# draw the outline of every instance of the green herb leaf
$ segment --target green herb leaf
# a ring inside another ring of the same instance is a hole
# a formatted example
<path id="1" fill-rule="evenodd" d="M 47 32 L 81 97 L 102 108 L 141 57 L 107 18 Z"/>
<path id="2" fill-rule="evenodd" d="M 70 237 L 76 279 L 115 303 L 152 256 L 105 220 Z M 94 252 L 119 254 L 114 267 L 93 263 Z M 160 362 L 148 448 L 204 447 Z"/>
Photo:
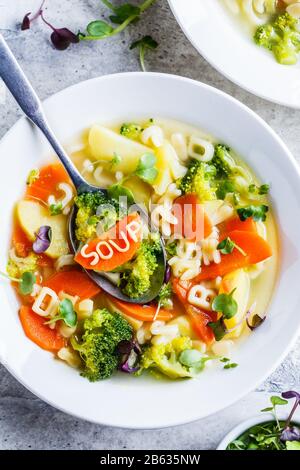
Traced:
<path id="1" fill-rule="evenodd" d="M 31 272 L 24 272 L 21 277 L 20 279 L 19 286 L 19 290 L 22 295 L 28 295 L 32 293 L 34 284 L 35 284 L 36 280 L 36 276 Z"/>
<path id="2" fill-rule="evenodd" d="M 141 67 L 143 71 L 146 71 L 145 62 L 145 54 L 146 50 L 154 50 L 158 47 L 158 43 L 150 36 L 148 35 L 132 43 L 130 47 L 130 50 L 137 48 L 139 48 L 140 56 L 139 54 Z"/>
<path id="3" fill-rule="evenodd" d="M 223 321 L 222 318 L 215 322 L 209 322 L 208 325 L 213 331 L 215 338 L 216 341 L 220 341 L 225 335 L 226 333 L 226 329 Z"/>
<path id="4" fill-rule="evenodd" d="M 110 35 L 113 31 L 113 27 L 106 22 L 101 20 L 96 20 L 91 22 L 87 25 L 87 31 L 89 35 L 97 38 L 106 37 Z"/>
<path id="5" fill-rule="evenodd" d="M 75 327 L 77 323 L 77 316 L 75 311 L 74 310 L 72 302 L 68 299 L 65 299 L 60 302 L 58 310 L 59 316 L 65 323 L 67 326 L 71 327 Z"/>
<path id="6" fill-rule="evenodd" d="M 234 290 L 230 294 L 226 294 L 224 293 L 220 294 L 214 298 L 212 305 L 212 309 L 217 312 L 221 312 L 223 315 L 224 319 L 229 319 L 235 316 L 237 312 L 238 308 L 238 305 L 236 301 L 233 297 Z"/>
<path id="7" fill-rule="evenodd" d="M 141 178 L 144 181 L 148 183 L 153 183 L 155 180 L 158 174 L 158 170 L 155 168 L 156 158 L 153 154 L 149 153 L 145 153 L 147 154 L 142 155 L 139 161 L 139 163 L 135 172 L 135 174 Z"/>
<path id="8" fill-rule="evenodd" d="M 231 254 L 233 251 L 235 247 L 235 243 L 229 238 L 231 237 L 228 237 L 226 238 L 218 244 L 217 249 L 221 251 L 222 254 Z"/>
<path id="9" fill-rule="evenodd" d="M 272 412 L 273 411 L 273 407 L 269 407 L 262 409 L 261 412 Z"/>
<path id="10" fill-rule="evenodd" d="M 230 362 L 230 359 L 226 357 L 224 357 L 220 359 L 220 362 L 225 363 Z"/>
<path id="11" fill-rule="evenodd" d="M 296 450 L 300 451 L 300 442 L 298 441 L 287 441 L 286 444 L 286 449 L 289 450 Z"/>
<path id="12" fill-rule="evenodd" d="M 253 217 L 254 222 L 255 221 L 264 221 L 266 220 L 266 216 L 269 209 L 268 206 L 264 205 L 256 205 L 258 206 L 252 205 L 251 205 L 237 209 L 237 212 L 241 221 L 244 221 L 250 217 Z"/>
<path id="13" fill-rule="evenodd" d="M 227 363 L 229 364 L 225 364 L 223 368 L 226 369 L 230 369 L 238 367 L 238 364 L 236 363 Z"/>
<path id="14" fill-rule="evenodd" d="M 278 396 L 272 396 L 270 399 L 271 402 L 274 407 L 278 405 L 284 405 L 288 404 L 288 401 Z"/>
<path id="15" fill-rule="evenodd" d="M 112 199 L 118 202 L 120 201 L 120 198 L 126 198 L 127 204 L 129 206 L 133 205 L 135 203 L 134 198 L 134 196 L 131 190 L 119 184 L 114 184 L 107 189 L 108 196 Z"/>
<path id="16" fill-rule="evenodd" d="M 58 215 L 62 213 L 62 203 L 60 202 L 56 204 L 51 204 L 49 207 L 50 215 L 53 216 Z"/>
<path id="17" fill-rule="evenodd" d="M 141 11 L 139 7 L 131 4 L 130 3 L 126 3 L 124 4 L 113 8 L 114 15 L 111 15 L 110 18 L 111 21 L 116 24 L 121 24 L 125 21 L 132 16 L 136 16 L 135 21 L 137 21 Z"/>

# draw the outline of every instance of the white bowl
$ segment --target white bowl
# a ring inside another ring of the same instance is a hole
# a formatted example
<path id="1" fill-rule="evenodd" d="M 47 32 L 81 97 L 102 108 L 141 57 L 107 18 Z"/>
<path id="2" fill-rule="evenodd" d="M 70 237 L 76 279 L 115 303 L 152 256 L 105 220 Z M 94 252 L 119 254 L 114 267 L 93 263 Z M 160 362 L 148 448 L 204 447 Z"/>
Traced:
<path id="1" fill-rule="evenodd" d="M 187 37 L 199 52 L 214 68 L 238 85 L 256 95 L 276 103 L 299 109 L 300 105 L 300 64 L 289 66 L 278 64 L 271 53 L 263 48 L 256 46 L 250 33 L 242 28 L 234 17 L 225 7 L 220 0 L 191 0 L 187 1 L 177 0 L 169 0 L 170 5 L 177 20 Z"/>
<path id="2" fill-rule="evenodd" d="M 300 324 L 300 291 L 299 287 L 300 265 L 300 179 L 298 169 L 289 151 L 268 125 L 252 111 L 231 97 L 218 90 L 192 80 L 162 74 L 140 73 L 126 73 L 97 78 L 71 87 L 45 101 L 45 110 L 51 124 L 61 142 L 70 142 L 79 132 L 97 122 L 103 123 L 149 117 L 169 117 L 198 126 L 235 149 L 262 179 L 272 182 L 273 207 L 280 227 L 281 251 L 281 266 L 268 320 L 241 345 L 233 359 L 240 364 L 238 368 L 225 371 L 222 367 L 205 371 L 197 380 L 169 381 L 158 381 L 151 378 L 137 378 L 120 374 L 109 380 L 91 384 L 74 370 L 53 358 L 52 354 L 42 350 L 26 338 L 18 318 L 18 303 L 9 284 L 1 281 L 1 312 L 0 349 L 5 365 L 18 380 L 39 397 L 61 410 L 91 421 L 108 425 L 132 428 L 153 428 L 177 425 L 207 416 L 231 404 L 253 389 L 280 363 L 297 337 Z M 25 119 L 21 119 L 8 133 L 0 143 L 0 153 L 3 164 L 0 190 L 1 210 L 0 257 L 4 270 L 10 235 L 12 211 L 15 202 L 22 194 L 29 170 L 45 162 L 52 153 L 39 131 Z"/>
<path id="3" fill-rule="evenodd" d="M 272 413 L 262 413 L 259 415 L 257 415 L 241 423 L 233 428 L 222 440 L 216 450 L 226 450 L 228 445 L 235 440 L 240 436 L 246 431 L 253 426 L 271 421 L 274 421 L 274 417 Z M 278 412 L 277 415 L 280 421 L 286 421 L 288 414 L 286 413 Z M 300 425 L 299 420 L 295 419 L 292 421 Z"/>

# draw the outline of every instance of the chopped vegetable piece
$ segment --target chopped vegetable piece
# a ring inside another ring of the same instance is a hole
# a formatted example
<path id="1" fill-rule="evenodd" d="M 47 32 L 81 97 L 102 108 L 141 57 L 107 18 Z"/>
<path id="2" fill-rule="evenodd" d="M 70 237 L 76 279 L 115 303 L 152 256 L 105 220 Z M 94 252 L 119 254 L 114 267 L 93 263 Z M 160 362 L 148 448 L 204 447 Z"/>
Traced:
<path id="1" fill-rule="evenodd" d="M 257 227 L 255 222 L 252 217 L 247 218 L 245 221 L 241 221 L 239 217 L 235 217 L 226 222 L 225 229 L 226 232 L 230 232 L 236 230 L 242 231 L 253 232 L 257 233 Z"/>
<path id="2" fill-rule="evenodd" d="M 201 205 L 197 195 L 193 194 L 185 194 L 187 195 L 181 196 L 174 201 L 173 209 L 173 213 L 177 219 L 178 223 L 171 226 L 174 234 L 180 235 L 189 240 L 200 241 L 210 235 L 212 231 L 212 226 L 209 218 L 204 210 L 203 205 Z"/>
<path id="3" fill-rule="evenodd" d="M 56 352 L 65 346 L 65 340 L 55 329 L 51 329 L 49 326 L 45 325 L 45 318 L 42 317 L 34 313 L 30 307 L 26 306 L 21 306 L 19 313 L 21 322 L 25 333 L 27 337 L 41 348 L 52 352 Z"/>
<path id="4" fill-rule="evenodd" d="M 142 321 L 153 321 L 154 317 L 156 320 L 167 321 L 171 320 L 173 317 L 173 313 L 169 311 L 162 308 L 159 311 L 158 315 L 156 315 L 157 309 L 157 305 L 141 305 L 130 303 L 124 302 L 116 299 L 112 297 L 109 297 L 111 304 L 116 306 L 117 310 L 123 311 L 127 315 Z"/>
<path id="5" fill-rule="evenodd" d="M 40 171 L 38 177 L 27 187 L 26 194 L 27 197 L 31 197 L 39 199 L 47 203 L 49 195 L 54 195 L 54 197 L 59 197 L 60 191 L 57 187 L 59 183 L 63 182 L 71 184 L 70 179 L 63 166 L 59 163 L 55 163 L 44 167 Z"/>
<path id="6" fill-rule="evenodd" d="M 252 264 L 255 264 L 268 258 L 272 255 L 271 245 L 256 233 L 236 230 L 228 233 L 229 238 L 244 251 L 246 255 L 245 257 L 239 250 L 234 250 L 231 254 L 221 255 L 221 262 L 218 264 L 212 263 L 208 266 L 203 266 L 201 273 L 192 281 L 196 283 L 206 279 L 212 279 L 218 276 L 223 276 L 230 272 L 240 268 L 246 267 Z"/>
<path id="7" fill-rule="evenodd" d="M 125 217 L 111 229 L 103 234 L 102 236 L 91 241 L 78 251 L 74 260 L 86 269 L 92 270 L 109 272 L 119 267 L 133 258 L 141 244 L 142 228 L 140 217 L 137 213 L 135 213 Z"/>
<path id="8" fill-rule="evenodd" d="M 86 273 L 78 270 L 71 270 L 65 271 L 58 272 L 49 278 L 44 284 L 47 287 L 55 291 L 57 294 L 62 291 L 72 296 L 78 295 L 82 299 L 90 298 L 94 297 L 101 292 L 101 290 L 98 285 L 93 282 Z"/>
<path id="9" fill-rule="evenodd" d="M 193 328 L 198 337 L 205 343 L 208 345 L 212 344 L 215 340 L 214 332 L 210 326 L 208 326 L 209 323 L 216 321 L 218 315 L 214 312 L 205 312 L 191 305 L 186 305 L 186 312 L 191 319 Z"/>
<path id="10" fill-rule="evenodd" d="M 17 221 L 14 226 L 12 238 L 12 242 L 16 252 L 16 255 L 20 257 L 27 257 L 29 253 L 32 249 L 32 241 L 30 241 L 28 237 Z"/>

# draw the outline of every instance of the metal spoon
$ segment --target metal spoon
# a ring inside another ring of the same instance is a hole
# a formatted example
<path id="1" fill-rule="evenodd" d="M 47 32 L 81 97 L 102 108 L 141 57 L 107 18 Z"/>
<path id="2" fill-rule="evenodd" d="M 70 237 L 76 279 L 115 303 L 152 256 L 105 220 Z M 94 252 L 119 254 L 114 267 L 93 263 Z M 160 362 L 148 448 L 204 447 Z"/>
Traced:
<path id="1" fill-rule="evenodd" d="M 60 144 L 48 124 L 42 108 L 42 105 L 38 97 L 8 46 L 2 35 L 0 33 L 0 75 L 8 88 L 25 114 L 42 132 L 52 147 L 67 171 L 76 189 L 78 194 L 86 192 L 101 192 L 105 193 L 106 191 L 86 182 Z M 161 238 L 162 253 L 157 256 L 158 266 L 151 279 L 151 287 L 141 298 L 135 299 L 131 299 L 122 293 L 120 289 L 100 274 L 94 271 L 86 270 L 87 273 L 104 291 L 117 298 L 128 302 L 142 304 L 150 302 L 157 296 L 164 281 L 166 262 L 164 244 Z M 69 237 L 74 253 L 78 247 L 78 242 L 75 235 L 75 226 L 76 210 L 73 206 L 69 219 Z M 145 220 L 149 219 L 147 215 L 140 207 L 140 215 Z"/>

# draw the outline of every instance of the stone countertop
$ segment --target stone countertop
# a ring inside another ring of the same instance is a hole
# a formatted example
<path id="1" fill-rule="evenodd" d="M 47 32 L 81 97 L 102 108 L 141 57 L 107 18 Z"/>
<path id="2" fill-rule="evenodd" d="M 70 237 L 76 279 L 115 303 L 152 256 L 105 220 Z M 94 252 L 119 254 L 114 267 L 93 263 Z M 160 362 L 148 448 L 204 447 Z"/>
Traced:
<path id="1" fill-rule="evenodd" d="M 268 122 L 290 148 L 296 158 L 300 163 L 300 134 L 299 130 L 300 112 L 270 103 L 244 91 L 226 79 L 211 67 L 190 44 L 175 21 L 166 0 L 160 0 L 147 12 L 139 23 L 129 28 L 121 35 L 101 41 L 76 45 L 63 52 L 55 51 L 49 43 L 49 29 L 38 20 L 30 31 L 20 32 L 20 23 L 25 13 L 37 10 L 41 0 L 0 0 L 0 29 L 42 100 L 62 89 L 80 81 L 110 73 L 139 70 L 138 51 L 129 51 L 129 44 L 141 36 L 151 34 L 159 43 L 159 49 L 148 54 L 146 60 L 148 70 L 183 75 L 212 85 L 228 93 L 243 102 Z M 225 434 L 240 421 L 257 413 L 266 403 L 270 393 L 300 387 L 300 341 L 277 370 L 255 391 L 236 404 L 217 414 L 194 423 L 162 430 L 146 431 L 131 431 L 100 426 L 81 421 L 56 410 L 35 397 L 22 386 L 1 366 L 0 381 L 0 449 L 186 449 L 214 449 Z M 56 27 L 68 27 L 76 32 L 90 21 L 106 13 L 105 7 L 100 5 L 99 0 L 47 0 L 45 14 Z M 0 139 L 21 115 L 15 103 L 7 92 L 4 97 L 0 83 Z"/>

